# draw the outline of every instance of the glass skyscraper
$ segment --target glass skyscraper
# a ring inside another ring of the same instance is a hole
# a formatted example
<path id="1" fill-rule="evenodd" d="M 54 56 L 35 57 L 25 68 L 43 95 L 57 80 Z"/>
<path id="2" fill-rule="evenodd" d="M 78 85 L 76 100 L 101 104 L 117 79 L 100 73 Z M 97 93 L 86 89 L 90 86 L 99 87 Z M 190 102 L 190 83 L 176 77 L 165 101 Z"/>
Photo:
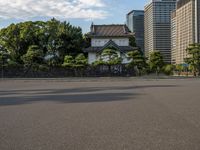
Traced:
<path id="1" fill-rule="evenodd" d="M 130 12 L 129 12 L 126 17 L 127 19 L 127 25 L 130 31 L 134 33 L 135 34 L 135 38 L 137 46 L 143 51 L 144 51 L 144 11 L 142 10 L 134 10 Z"/>
<path id="2" fill-rule="evenodd" d="M 145 6 L 144 18 L 145 38 L 145 54 L 148 58 L 150 54 L 150 53 L 154 51 L 160 51 L 163 56 L 166 63 L 170 63 L 171 61 L 171 13 L 176 7 L 176 0 L 151 0 L 150 3 Z"/>

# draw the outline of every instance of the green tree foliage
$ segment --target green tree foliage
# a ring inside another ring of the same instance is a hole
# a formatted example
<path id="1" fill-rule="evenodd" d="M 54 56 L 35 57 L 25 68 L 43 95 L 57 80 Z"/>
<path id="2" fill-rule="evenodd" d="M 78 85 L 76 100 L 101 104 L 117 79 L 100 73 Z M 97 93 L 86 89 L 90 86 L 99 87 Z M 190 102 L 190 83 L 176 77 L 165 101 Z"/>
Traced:
<path id="1" fill-rule="evenodd" d="M 150 55 L 149 62 L 149 64 L 151 71 L 155 71 L 158 76 L 159 74 L 160 73 L 162 68 L 164 65 L 163 57 L 159 51 L 154 51 L 156 52 L 152 52 Z"/>
<path id="2" fill-rule="evenodd" d="M 3 29 L 1 30 L 0 35 L 0 45 L 2 45 L 4 49 L 5 49 L 9 50 L 10 54 L 11 54 L 12 58 L 17 60 L 20 56 L 20 49 L 21 51 L 20 46 L 21 42 L 19 37 L 20 35 L 20 30 L 19 26 L 12 24 L 8 27 L 9 28 Z"/>
<path id="3" fill-rule="evenodd" d="M 103 51 L 101 54 L 101 59 L 104 63 L 105 64 L 110 65 L 108 66 L 113 65 L 121 64 L 122 60 L 121 59 L 118 55 L 117 51 L 114 49 L 109 48 L 104 50 Z"/>
<path id="4" fill-rule="evenodd" d="M 74 68 L 83 68 L 87 66 L 88 62 L 87 58 L 83 55 L 85 54 L 79 53 L 81 54 L 78 54 L 74 59 L 73 56 L 69 55 L 66 55 L 64 59 L 64 63 L 62 65 L 63 67 Z"/>
<path id="5" fill-rule="evenodd" d="M 95 61 L 96 62 L 91 63 L 93 64 L 91 65 L 95 67 L 101 65 L 105 65 L 105 63 L 100 57 L 100 59 Z"/>
<path id="6" fill-rule="evenodd" d="M 89 35 L 85 34 L 83 37 L 83 42 L 84 40 L 82 47 L 83 47 L 87 48 L 91 46 L 91 38 L 87 36 Z"/>
<path id="7" fill-rule="evenodd" d="M 55 19 L 52 19 L 46 22 L 40 21 L 33 22 L 31 21 L 16 24 L 12 24 L 6 28 L 0 30 L 0 45 L 4 47 L 8 51 L 11 56 L 11 60 L 19 63 L 23 63 L 22 59 L 21 61 L 21 56 L 25 55 L 27 53 L 28 49 L 31 45 L 36 45 L 43 51 L 44 55 L 44 56 L 53 55 L 57 57 L 50 57 L 53 59 L 54 63 L 62 64 L 64 59 L 65 54 L 66 55 L 71 55 L 75 56 L 79 53 L 81 52 L 83 43 L 83 37 L 81 28 L 70 25 L 70 23 L 65 22 L 61 22 Z"/>
<path id="8" fill-rule="evenodd" d="M 111 67 L 112 65 L 116 65 L 121 64 L 122 60 L 118 55 L 117 51 L 114 47 L 110 47 L 108 48 L 103 50 L 103 51 L 100 56 L 100 59 L 93 64 L 94 66 L 101 65 L 107 65 L 108 67 L 109 72 L 111 73 Z"/>
<path id="9" fill-rule="evenodd" d="M 132 35 L 129 39 L 129 45 L 133 47 L 137 47 L 135 39 L 134 35 L 133 37 Z"/>
<path id="10" fill-rule="evenodd" d="M 181 73 L 184 69 L 183 65 L 179 64 L 178 63 L 175 67 L 175 69 L 178 73 L 179 77 L 181 74 Z"/>
<path id="11" fill-rule="evenodd" d="M 75 63 L 76 67 L 86 67 L 88 63 L 88 61 L 86 57 L 85 58 L 84 54 L 80 53 L 82 54 L 78 54 L 75 58 Z"/>
<path id="12" fill-rule="evenodd" d="M 34 45 L 33 45 L 29 47 L 27 53 L 23 55 L 21 59 L 23 60 L 24 66 L 28 69 L 33 68 L 31 69 L 37 70 L 42 63 L 43 65 L 43 55 L 44 57 L 43 51 L 38 47 L 40 46 Z"/>
<path id="13" fill-rule="evenodd" d="M 186 50 L 189 55 L 189 56 L 190 57 L 186 58 L 185 62 L 192 66 L 193 68 L 194 76 L 196 76 L 198 72 L 198 77 L 200 74 L 200 44 L 196 43 L 194 44 L 190 44 Z"/>
<path id="14" fill-rule="evenodd" d="M 0 68 L 9 64 L 9 60 L 11 59 L 9 59 L 10 57 L 10 56 L 7 50 L 5 49 L 1 46 L 0 47 L 0 64 L 1 64 Z"/>
<path id="15" fill-rule="evenodd" d="M 64 59 L 64 63 L 61 65 L 64 67 L 70 68 L 74 66 L 74 58 L 72 56 L 68 55 L 66 55 Z"/>
<path id="16" fill-rule="evenodd" d="M 128 64 L 128 68 L 133 68 L 137 71 L 138 75 L 141 75 L 141 71 L 145 69 L 146 65 L 146 62 L 144 56 L 139 52 L 141 51 L 136 50 L 134 51 L 128 52 L 127 55 L 129 60 L 130 60 L 132 61 Z"/>
<path id="17" fill-rule="evenodd" d="M 175 68 L 175 66 L 170 64 L 168 64 L 164 66 L 163 69 L 164 73 L 167 75 L 173 75 L 173 72 Z"/>

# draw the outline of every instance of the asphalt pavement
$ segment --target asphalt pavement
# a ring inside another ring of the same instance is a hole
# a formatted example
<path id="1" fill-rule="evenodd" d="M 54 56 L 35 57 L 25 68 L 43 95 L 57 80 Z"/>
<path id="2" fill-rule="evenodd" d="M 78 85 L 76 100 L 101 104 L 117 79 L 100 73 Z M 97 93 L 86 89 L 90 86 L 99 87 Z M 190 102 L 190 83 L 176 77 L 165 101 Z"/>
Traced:
<path id="1" fill-rule="evenodd" d="M 94 79 L 40 79 L 36 80 L 30 79 L 13 80 L 9 79 L 0 82 L 0 150 L 200 150 L 200 79 L 143 79 L 121 78 L 98 78 Z"/>

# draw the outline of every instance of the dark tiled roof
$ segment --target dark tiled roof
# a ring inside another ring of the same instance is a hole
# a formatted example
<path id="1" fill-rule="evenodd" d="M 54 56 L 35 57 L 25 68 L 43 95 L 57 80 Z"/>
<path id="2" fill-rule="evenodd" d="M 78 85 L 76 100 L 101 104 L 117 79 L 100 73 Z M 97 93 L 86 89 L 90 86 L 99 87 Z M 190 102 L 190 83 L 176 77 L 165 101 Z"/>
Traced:
<path id="1" fill-rule="evenodd" d="M 92 23 L 91 27 L 91 31 L 88 35 L 92 37 L 128 37 L 133 35 L 134 34 L 130 32 L 128 28 L 125 24 L 123 25 L 113 25 L 115 24 L 111 25 L 93 25 Z"/>
<path id="2" fill-rule="evenodd" d="M 117 49 L 121 49 L 120 48 L 114 41 L 110 40 L 101 48 L 104 49 L 105 49 L 109 47 L 113 47 Z"/>

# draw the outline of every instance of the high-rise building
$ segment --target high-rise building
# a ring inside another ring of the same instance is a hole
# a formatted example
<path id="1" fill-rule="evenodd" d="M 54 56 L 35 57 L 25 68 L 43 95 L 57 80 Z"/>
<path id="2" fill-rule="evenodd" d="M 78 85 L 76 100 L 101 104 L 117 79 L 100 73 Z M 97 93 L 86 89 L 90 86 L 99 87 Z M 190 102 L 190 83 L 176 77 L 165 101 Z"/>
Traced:
<path id="1" fill-rule="evenodd" d="M 144 51 L 144 11 L 142 10 L 134 10 L 130 12 L 129 12 L 126 17 L 127 19 L 127 25 L 130 31 L 134 33 L 137 46 L 140 47 L 141 50 Z"/>
<path id="2" fill-rule="evenodd" d="M 200 1 L 198 0 L 178 0 L 177 2 L 177 6 L 175 12 L 172 12 L 175 14 L 172 14 L 172 22 L 174 22 L 175 28 L 172 26 L 172 36 L 176 35 L 175 36 L 175 38 L 172 38 L 172 43 L 175 43 L 175 46 L 172 45 L 172 60 L 171 60 L 173 64 L 184 64 L 185 62 L 185 58 L 187 58 L 188 54 L 187 55 L 186 48 L 187 48 L 189 44 L 198 43 L 200 42 Z"/>
<path id="3" fill-rule="evenodd" d="M 171 61 L 171 13 L 176 7 L 176 0 L 151 0 L 150 3 L 145 6 L 144 15 L 144 26 L 145 30 L 144 34 L 145 44 L 145 54 L 148 58 L 150 54 L 150 53 L 154 51 L 160 51 L 164 58 L 164 62 L 170 63 Z"/>
<path id="4" fill-rule="evenodd" d="M 171 62 L 173 65 L 176 59 L 175 57 L 176 55 L 176 11 L 174 10 L 171 15 Z"/>

